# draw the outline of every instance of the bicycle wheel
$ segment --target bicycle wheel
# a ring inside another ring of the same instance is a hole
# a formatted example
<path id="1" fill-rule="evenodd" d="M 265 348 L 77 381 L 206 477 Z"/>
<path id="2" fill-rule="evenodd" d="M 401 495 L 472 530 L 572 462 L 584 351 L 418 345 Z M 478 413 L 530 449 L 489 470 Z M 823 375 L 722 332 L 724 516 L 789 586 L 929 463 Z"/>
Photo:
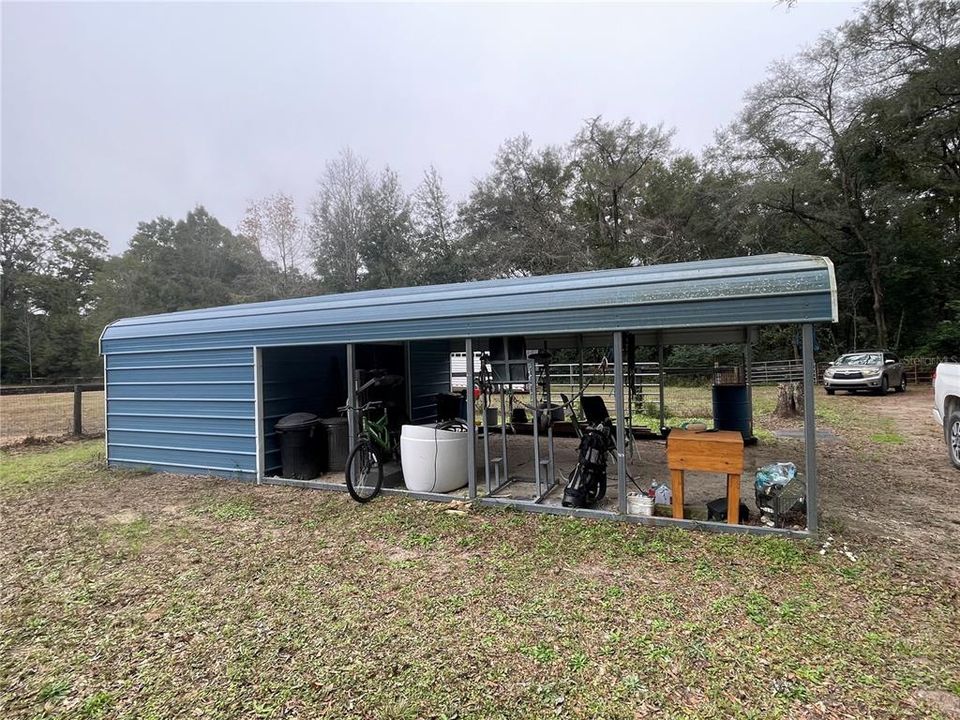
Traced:
<path id="1" fill-rule="evenodd" d="M 352 498 L 356 501 L 362 503 L 368 502 L 378 494 L 382 486 L 383 474 L 382 466 L 369 442 L 360 442 L 354 447 L 349 456 L 345 468 L 345 477 L 347 488 Z"/>

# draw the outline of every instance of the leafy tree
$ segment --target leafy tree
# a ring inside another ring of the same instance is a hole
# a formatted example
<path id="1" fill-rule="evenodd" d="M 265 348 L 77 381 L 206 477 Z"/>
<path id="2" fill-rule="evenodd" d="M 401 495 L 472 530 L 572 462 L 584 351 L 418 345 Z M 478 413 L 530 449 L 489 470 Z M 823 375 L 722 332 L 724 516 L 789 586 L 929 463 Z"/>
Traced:
<path id="1" fill-rule="evenodd" d="M 877 140 L 891 128 L 878 126 L 876 100 L 899 93 L 905 79 L 930 71 L 960 40 L 957 23 L 957 7 L 939 3 L 899 3 L 877 2 L 870 5 L 861 19 L 829 34 L 795 58 L 775 65 L 768 79 L 752 90 L 739 123 L 740 158 L 751 176 L 751 196 L 760 213 L 777 213 L 789 221 L 784 236 L 786 246 L 832 255 L 844 267 L 837 272 L 846 281 L 863 280 L 870 289 L 876 343 L 886 346 L 897 339 L 888 330 L 888 297 L 893 276 L 898 275 L 908 216 L 917 210 L 915 200 L 883 179 L 877 167 L 895 159 L 888 154 L 889 143 Z M 957 74 L 955 59 L 941 79 Z M 930 96 L 934 106 L 944 104 Z"/>
<path id="2" fill-rule="evenodd" d="M 312 203 L 308 232 L 314 266 L 322 287 L 333 292 L 356 290 L 361 284 L 362 263 L 361 252 L 364 228 L 364 194 L 369 190 L 370 182 L 366 162 L 348 149 L 343 150 L 336 159 L 329 161 L 319 182 L 319 189 Z"/>
<path id="3" fill-rule="evenodd" d="M 551 146 L 537 151 L 528 136 L 524 135 L 507 141 L 498 151 L 491 174 L 477 182 L 468 200 L 461 209 L 460 217 L 465 228 L 464 245 L 470 249 L 466 261 L 474 277 L 487 277 L 553 273 L 581 269 L 589 262 L 585 256 L 588 250 L 579 240 L 571 210 L 572 169 L 562 150 Z"/>
<path id="4" fill-rule="evenodd" d="M 594 249 L 594 264 L 599 267 L 611 267 L 650 262 L 646 246 L 648 238 L 646 223 L 650 216 L 645 206 L 645 187 L 651 171 L 666 159 L 670 151 L 671 134 L 660 127 L 649 127 L 626 118 L 615 124 L 607 123 L 597 116 L 587 122 L 571 143 L 573 165 L 576 170 L 576 204 L 578 218 L 589 233 Z"/>
<path id="5" fill-rule="evenodd" d="M 293 198 L 283 193 L 277 193 L 250 203 L 238 229 L 239 233 L 255 242 L 260 253 L 275 265 L 279 274 L 278 296 L 282 298 L 301 296 L 310 289 L 310 283 L 302 271 L 307 258 L 306 229 L 298 216 Z M 269 275 L 275 274 L 273 268 L 269 268 Z"/>
<path id="6" fill-rule="evenodd" d="M 53 219 L 35 208 L 24 208 L 10 200 L 3 200 L 0 212 L 0 235 L 2 239 L 2 318 L 0 322 L 0 374 L 6 382 L 39 378 L 55 379 L 95 374 L 98 361 L 90 315 L 95 300 L 92 290 L 95 275 L 104 263 L 106 243 L 98 233 L 83 229 L 65 230 Z"/>
<path id="7" fill-rule="evenodd" d="M 402 189 L 398 175 L 389 168 L 385 168 L 375 184 L 371 183 L 364 188 L 360 196 L 361 224 L 359 235 L 359 253 L 361 264 L 362 287 L 370 288 L 396 287 L 415 284 L 418 270 L 413 255 L 413 231 L 411 217 L 411 202 Z"/>
<path id="8" fill-rule="evenodd" d="M 464 271 L 461 254 L 463 249 L 460 243 L 460 235 L 453 208 L 439 172 L 432 165 L 424 174 L 424 179 L 415 191 L 413 201 L 414 246 L 412 251 L 414 265 L 417 269 L 415 284 L 435 284 L 455 282 L 463 278 Z"/>
<path id="9" fill-rule="evenodd" d="M 277 276 L 270 278 L 270 265 L 260 254 L 253 240 L 232 233 L 199 205 L 178 222 L 164 216 L 141 224 L 123 255 L 110 260 L 96 281 L 99 300 L 97 316 L 100 322 L 107 322 L 118 317 L 159 313 L 266 299 L 276 297 Z"/>

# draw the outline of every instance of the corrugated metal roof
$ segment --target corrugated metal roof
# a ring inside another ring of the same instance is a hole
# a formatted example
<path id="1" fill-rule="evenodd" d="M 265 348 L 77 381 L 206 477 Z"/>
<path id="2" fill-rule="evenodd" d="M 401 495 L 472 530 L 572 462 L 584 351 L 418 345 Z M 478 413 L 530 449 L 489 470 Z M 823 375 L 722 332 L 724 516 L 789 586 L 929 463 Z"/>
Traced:
<path id="1" fill-rule="evenodd" d="M 321 343 L 363 342 L 519 334 L 526 335 L 607 331 L 837 321 L 836 288 L 832 262 L 824 257 L 781 253 L 770 255 L 556 275 L 348 293 L 187 311 L 119 320 L 105 328 L 100 345 L 104 353 Z"/>

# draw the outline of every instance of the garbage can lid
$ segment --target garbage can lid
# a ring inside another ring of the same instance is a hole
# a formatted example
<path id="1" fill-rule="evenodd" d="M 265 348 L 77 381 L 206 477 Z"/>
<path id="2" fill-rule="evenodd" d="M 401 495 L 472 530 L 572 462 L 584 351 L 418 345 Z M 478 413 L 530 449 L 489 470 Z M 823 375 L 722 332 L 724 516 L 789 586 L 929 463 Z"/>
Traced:
<path id="1" fill-rule="evenodd" d="M 347 418 L 340 416 L 335 417 L 323 418 L 319 421 L 322 425 L 327 426 L 333 426 L 344 425 L 348 423 Z"/>
<path id="2" fill-rule="evenodd" d="M 288 431 L 292 430 L 305 429 L 317 423 L 319 419 L 317 415 L 305 412 L 299 412 L 285 416 L 276 423 L 275 429 L 278 431 Z"/>

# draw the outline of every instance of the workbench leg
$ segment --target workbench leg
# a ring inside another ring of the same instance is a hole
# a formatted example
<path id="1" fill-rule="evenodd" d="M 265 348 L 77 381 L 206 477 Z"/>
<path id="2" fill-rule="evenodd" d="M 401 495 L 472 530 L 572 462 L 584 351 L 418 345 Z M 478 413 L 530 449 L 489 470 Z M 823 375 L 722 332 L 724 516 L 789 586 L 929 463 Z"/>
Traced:
<path id="1" fill-rule="evenodd" d="M 684 495 L 683 491 L 684 485 L 684 470 L 671 470 L 671 478 L 672 506 L 673 518 L 678 519 L 683 519 L 684 515 Z"/>
<path id="2" fill-rule="evenodd" d="M 740 485 L 742 477 L 738 474 L 727 474 L 727 519 L 728 524 L 739 524 Z"/>

